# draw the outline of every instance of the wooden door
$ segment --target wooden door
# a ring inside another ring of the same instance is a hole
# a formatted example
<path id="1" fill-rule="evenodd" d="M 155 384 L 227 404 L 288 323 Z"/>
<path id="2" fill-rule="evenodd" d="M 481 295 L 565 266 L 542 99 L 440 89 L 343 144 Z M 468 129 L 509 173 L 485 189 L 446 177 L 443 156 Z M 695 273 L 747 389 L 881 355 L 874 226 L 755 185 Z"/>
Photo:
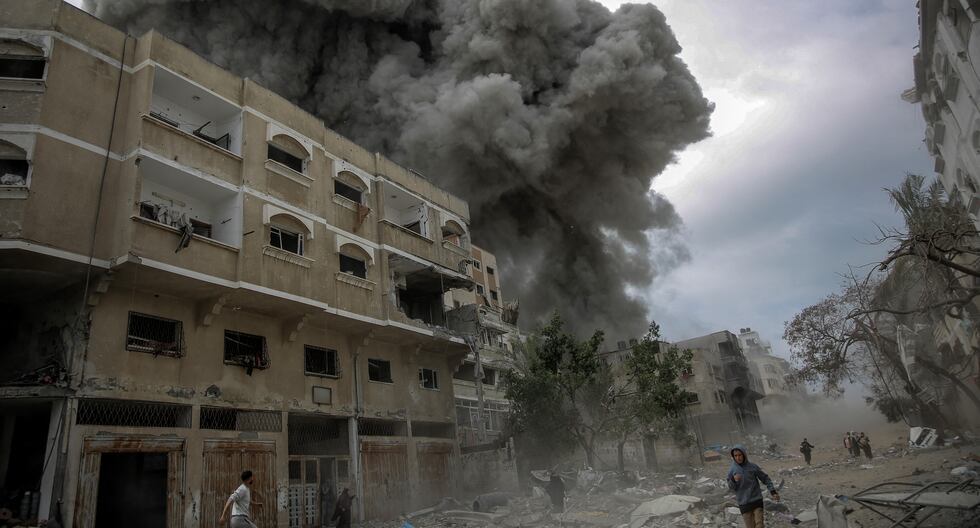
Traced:
<path id="1" fill-rule="evenodd" d="M 225 441 L 205 441 L 204 454 L 202 492 L 202 528 L 218 528 L 218 520 L 225 503 L 230 495 L 241 483 L 240 474 L 246 469 L 252 471 L 256 481 L 252 491 L 252 501 L 262 502 L 264 506 L 251 506 L 252 520 L 259 526 L 277 526 L 277 508 L 275 456 L 275 443 L 269 442 Z"/>
<path id="2" fill-rule="evenodd" d="M 400 514 L 408 512 L 410 489 L 407 467 L 407 446 L 403 443 L 362 441 L 361 454 L 364 483 L 364 510 L 366 518 L 370 520 L 387 520 L 394 519 Z"/>

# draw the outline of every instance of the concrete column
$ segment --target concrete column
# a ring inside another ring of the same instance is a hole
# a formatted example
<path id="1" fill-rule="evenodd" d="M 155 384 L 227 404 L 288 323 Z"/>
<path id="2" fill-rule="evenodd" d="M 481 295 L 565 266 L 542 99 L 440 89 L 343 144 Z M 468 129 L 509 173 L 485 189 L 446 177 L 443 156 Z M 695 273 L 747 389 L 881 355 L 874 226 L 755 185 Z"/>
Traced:
<path id="1" fill-rule="evenodd" d="M 52 401 L 45 450 L 44 470 L 42 474 L 38 515 L 39 520 L 47 519 L 50 512 L 56 471 L 58 466 L 58 451 L 60 451 L 60 439 L 64 426 L 65 400 L 58 400 Z"/>
<path id="2" fill-rule="evenodd" d="M 359 436 L 357 431 L 358 421 L 356 416 L 348 417 L 348 432 L 350 455 L 349 472 L 354 481 L 354 488 L 353 492 L 356 496 L 355 504 L 356 508 L 356 517 L 358 522 L 364 521 L 364 493 L 363 480 L 361 472 Z"/>
<path id="3" fill-rule="evenodd" d="M 10 414 L 3 417 L 2 432 L 0 432 L 0 487 L 4 487 L 6 483 L 6 479 L 10 456 L 13 436 L 15 426 L 16 416 Z"/>

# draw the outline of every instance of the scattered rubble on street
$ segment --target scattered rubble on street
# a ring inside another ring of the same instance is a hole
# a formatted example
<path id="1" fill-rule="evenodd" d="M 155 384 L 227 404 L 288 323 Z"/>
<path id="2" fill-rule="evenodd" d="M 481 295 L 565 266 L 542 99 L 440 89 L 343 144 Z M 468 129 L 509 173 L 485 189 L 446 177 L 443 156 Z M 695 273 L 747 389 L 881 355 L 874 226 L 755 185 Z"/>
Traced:
<path id="1" fill-rule="evenodd" d="M 724 478 L 729 461 L 723 459 L 682 472 L 659 473 L 600 471 L 590 469 L 557 471 L 569 490 L 564 513 L 555 512 L 544 489 L 551 472 L 534 470 L 524 493 L 487 493 L 458 502 L 448 498 L 435 506 L 406 516 L 415 528 L 466 528 L 490 527 L 523 528 L 577 527 L 616 528 L 716 527 L 737 528 L 742 526 L 741 514 Z M 822 453 L 812 466 L 799 465 L 801 457 L 773 452 L 760 456 L 758 462 L 777 481 L 783 479 L 780 503 L 765 498 L 766 525 L 816 527 L 818 517 L 837 523 L 847 514 L 850 526 L 875 526 L 873 517 L 861 517 L 869 512 L 848 497 L 879 482 L 895 478 L 919 482 L 976 478 L 980 466 L 975 447 L 914 447 L 896 442 L 887 447 L 882 446 L 872 464 L 837 453 Z M 980 517 L 953 517 L 938 515 L 923 527 L 960 526 L 962 522 L 978 522 Z M 362 525 L 373 528 L 396 528 L 400 523 L 373 522 Z M 964 515 L 960 511 L 948 515 Z"/>

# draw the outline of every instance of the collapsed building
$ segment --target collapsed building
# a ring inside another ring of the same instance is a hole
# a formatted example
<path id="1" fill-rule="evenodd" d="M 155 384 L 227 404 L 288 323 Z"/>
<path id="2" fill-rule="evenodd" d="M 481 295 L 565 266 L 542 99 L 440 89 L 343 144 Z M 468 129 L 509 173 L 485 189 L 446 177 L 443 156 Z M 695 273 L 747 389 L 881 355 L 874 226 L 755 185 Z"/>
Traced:
<path id="1" fill-rule="evenodd" d="M 129 36 L 58 0 L 0 0 L 0 292 L 0 327 L 0 483 L 3 505 L 21 519 L 58 519 L 63 526 L 121 525 L 134 518 L 153 526 L 213 526 L 241 471 L 253 470 L 264 506 L 253 511 L 259 526 L 321 526 L 329 519 L 338 491 L 352 489 L 357 518 L 390 518 L 452 494 L 458 457 L 453 374 L 471 350 L 462 337 L 447 327 L 445 293 L 472 289 L 468 204 L 379 154 L 364 150 L 273 92 L 219 68 L 158 33 Z"/>
<path id="2" fill-rule="evenodd" d="M 760 337 L 759 333 L 751 328 L 740 328 L 738 336 L 739 343 L 750 366 L 753 375 L 758 381 L 764 396 L 758 403 L 760 414 L 765 415 L 769 412 L 771 417 L 783 410 L 785 405 L 794 405 L 802 402 L 807 395 L 805 386 L 795 381 L 793 376 L 794 370 L 786 359 L 773 355 L 771 344 Z"/>

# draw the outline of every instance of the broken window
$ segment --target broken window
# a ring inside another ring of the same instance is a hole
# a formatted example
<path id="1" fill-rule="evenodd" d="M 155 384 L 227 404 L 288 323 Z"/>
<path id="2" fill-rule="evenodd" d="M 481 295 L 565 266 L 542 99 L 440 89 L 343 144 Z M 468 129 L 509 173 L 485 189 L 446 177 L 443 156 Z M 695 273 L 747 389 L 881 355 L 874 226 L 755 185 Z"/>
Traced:
<path id="1" fill-rule="evenodd" d="M 419 368 L 419 383 L 422 388 L 436 390 L 439 388 L 438 383 L 438 375 L 436 370 L 425 368 Z"/>
<path id="2" fill-rule="evenodd" d="M 339 255 L 340 267 L 340 271 L 343 273 L 347 273 L 363 279 L 366 279 L 366 269 L 367 269 L 365 261 L 349 256 L 342 254 Z"/>
<path id="3" fill-rule="evenodd" d="M 687 392 L 685 396 L 687 404 L 696 404 L 700 403 L 699 394 L 694 392 Z"/>
<path id="4" fill-rule="evenodd" d="M 304 255 L 304 234 L 293 232 L 277 226 L 270 226 L 270 246 L 277 248 L 299 255 Z"/>
<path id="5" fill-rule="evenodd" d="M 465 229 L 457 222 L 453 220 L 448 220 L 442 228 L 442 236 L 444 240 L 458 247 L 464 247 L 464 244 L 466 233 Z"/>
<path id="6" fill-rule="evenodd" d="M 368 368 L 369 380 L 388 383 L 393 383 L 391 372 L 391 362 L 386 360 L 369 358 L 368 361 Z"/>
<path id="7" fill-rule="evenodd" d="M 495 275 L 495 271 L 494 268 L 488 266 L 486 269 L 487 273 L 490 275 Z"/>
<path id="8" fill-rule="evenodd" d="M 483 286 L 482 285 L 478 285 L 477 284 L 476 289 L 478 295 L 483 295 L 485 294 L 485 290 Z"/>
<path id="9" fill-rule="evenodd" d="M 490 291 L 491 299 L 494 301 L 498 301 L 499 299 L 498 292 L 493 290 Z"/>
<path id="10" fill-rule="evenodd" d="M 334 193 L 357 203 L 362 203 L 362 191 L 339 180 L 334 180 Z"/>
<path id="11" fill-rule="evenodd" d="M 475 269 L 480 270 L 481 268 L 481 263 L 479 260 L 475 260 L 475 258 L 472 262 Z"/>
<path id="12" fill-rule="evenodd" d="M 30 164 L 25 150 L 12 143 L 0 140 L 0 186 L 26 186 Z"/>
<path id="13" fill-rule="evenodd" d="M 268 368 L 269 360 L 265 337 L 230 330 L 226 330 L 224 340 L 224 363 L 229 364 L 240 365 L 246 367 L 250 376 L 254 368 L 263 369 Z"/>
<path id="14" fill-rule="evenodd" d="M 44 79 L 46 61 L 43 50 L 20 40 L 6 39 L 0 39 L 0 77 L 5 78 L 28 79 Z"/>
<path id="15" fill-rule="evenodd" d="M 417 422 L 413 421 L 412 426 L 412 436 L 417 437 L 442 438 L 452 439 L 456 437 L 455 427 L 449 423 L 427 422 Z"/>
<path id="16" fill-rule="evenodd" d="M 183 346 L 182 325 L 180 321 L 133 312 L 129 312 L 126 350 L 151 353 L 155 355 L 164 355 L 172 357 L 179 357 L 183 355 Z"/>
<path id="17" fill-rule="evenodd" d="M 269 143 L 268 146 L 268 159 L 279 163 L 299 173 L 304 173 L 304 159 L 290 153 L 276 145 Z"/>
<path id="18" fill-rule="evenodd" d="M 339 370 L 338 353 L 336 350 L 307 345 L 304 347 L 305 361 L 305 373 L 313 375 L 335 377 L 339 376 Z"/>

